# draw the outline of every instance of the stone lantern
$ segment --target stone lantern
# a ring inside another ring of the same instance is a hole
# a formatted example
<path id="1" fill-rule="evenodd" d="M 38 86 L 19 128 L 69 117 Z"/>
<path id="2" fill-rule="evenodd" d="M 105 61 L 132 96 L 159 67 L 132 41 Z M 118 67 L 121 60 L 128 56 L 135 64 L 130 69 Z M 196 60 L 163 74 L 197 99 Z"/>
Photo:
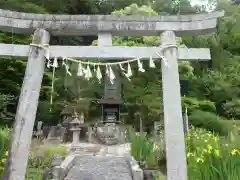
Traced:
<path id="1" fill-rule="evenodd" d="M 79 143 L 79 137 L 81 129 L 80 126 L 81 123 L 78 117 L 78 114 L 75 112 L 73 116 L 73 119 L 70 123 L 71 128 L 70 130 L 73 134 L 72 138 L 73 136 L 73 139 L 72 144 L 75 145 Z"/>

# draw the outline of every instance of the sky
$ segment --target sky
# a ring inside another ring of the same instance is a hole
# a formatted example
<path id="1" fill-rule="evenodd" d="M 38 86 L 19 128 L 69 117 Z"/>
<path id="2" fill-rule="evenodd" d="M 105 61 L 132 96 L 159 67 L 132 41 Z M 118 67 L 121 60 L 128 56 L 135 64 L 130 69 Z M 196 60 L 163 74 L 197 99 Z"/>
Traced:
<path id="1" fill-rule="evenodd" d="M 208 0 L 190 0 L 192 6 L 197 5 L 201 5 L 199 6 L 203 5 L 207 5 L 208 4 Z M 206 7 L 208 12 L 212 11 L 214 9 L 211 9 L 215 7 L 212 6 L 208 6 Z"/>

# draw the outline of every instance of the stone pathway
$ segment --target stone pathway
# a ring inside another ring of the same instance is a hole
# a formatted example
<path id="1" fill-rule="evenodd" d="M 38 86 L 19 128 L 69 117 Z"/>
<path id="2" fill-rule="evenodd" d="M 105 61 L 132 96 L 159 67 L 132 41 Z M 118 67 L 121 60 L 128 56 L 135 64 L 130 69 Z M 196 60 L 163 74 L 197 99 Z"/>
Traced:
<path id="1" fill-rule="evenodd" d="M 129 165 L 127 162 L 126 158 L 122 157 L 110 157 L 104 156 L 106 157 L 100 156 L 88 156 L 90 157 L 85 157 L 79 160 L 70 170 L 65 180 L 132 180 L 132 176 Z"/>
<path id="2" fill-rule="evenodd" d="M 81 157 L 79 157 L 75 164 L 69 171 L 67 175 L 64 180 L 133 180 L 131 168 L 126 158 L 129 157 L 129 152 L 130 148 L 129 144 L 116 145 L 112 146 L 103 146 L 99 147 L 99 145 L 94 146 L 90 144 L 79 144 L 79 148 L 81 151 L 78 150 L 76 153 L 81 154 Z M 90 153 L 87 149 L 96 149 L 95 152 L 91 151 Z"/>

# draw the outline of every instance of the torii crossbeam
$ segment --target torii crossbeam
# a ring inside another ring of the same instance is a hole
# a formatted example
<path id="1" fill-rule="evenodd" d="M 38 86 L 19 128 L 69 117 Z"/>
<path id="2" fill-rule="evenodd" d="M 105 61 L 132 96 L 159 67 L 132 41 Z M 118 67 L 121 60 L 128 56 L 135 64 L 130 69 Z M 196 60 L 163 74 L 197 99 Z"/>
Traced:
<path id="1" fill-rule="evenodd" d="M 150 56 L 155 59 L 159 59 L 159 55 L 155 52 L 160 52 L 160 47 L 135 47 L 113 46 L 104 47 L 92 46 L 50 46 L 49 49 L 51 53 L 49 58 L 60 57 L 66 57 L 76 59 L 88 59 L 92 60 L 96 59 L 113 60 L 120 60 L 136 58 L 136 56 L 142 59 L 149 59 Z M 206 48 L 199 48 L 201 49 L 193 48 L 178 48 L 178 60 L 196 60 L 207 61 L 211 59 L 210 50 Z M 0 56 L 7 56 L 25 58 L 29 56 L 29 45 L 23 45 L 1 44 L 0 42 Z"/>
<path id="2" fill-rule="evenodd" d="M 118 60 L 138 57 L 146 60 L 150 55 L 154 58 L 159 58 L 156 54 L 160 48 L 156 47 L 126 47 L 112 46 L 112 35 L 125 36 L 148 36 L 152 35 L 159 36 L 161 33 L 161 40 L 162 46 L 173 45 L 173 47 L 165 49 L 163 52 L 164 57 L 168 60 L 168 67 L 162 62 L 162 73 L 164 116 L 165 132 L 167 163 L 167 172 L 168 180 L 187 180 L 187 168 L 184 139 L 181 100 L 178 66 L 177 60 L 210 60 L 211 58 L 209 49 L 199 49 L 175 48 L 176 44 L 175 35 L 181 36 L 186 34 L 191 35 L 201 34 L 211 32 L 215 30 L 218 18 L 224 15 L 223 11 L 204 14 L 169 16 L 142 17 L 128 16 L 94 15 L 62 15 L 34 14 L 0 10 L 0 30 L 10 32 L 25 34 L 34 34 L 32 44 L 45 45 L 49 43 L 50 39 L 50 35 L 66 36 L 83 35 L 98 35 L 99 39 L 99 47 L 87 46 L 50 46 L 51 56 L 60 56 L 78 59 L 114 59 Z M 0 56 L 28 57 L 28 62 L 25 75 L 20 97 L 13 130 L 12 144 L 7 164 L 4 180 L 24 180 L 27 166 L 29 150 L 36 113 L 40 89 L 45 66 L 44 49 L 34 46 L 20 45 L 0 44 Z"/>

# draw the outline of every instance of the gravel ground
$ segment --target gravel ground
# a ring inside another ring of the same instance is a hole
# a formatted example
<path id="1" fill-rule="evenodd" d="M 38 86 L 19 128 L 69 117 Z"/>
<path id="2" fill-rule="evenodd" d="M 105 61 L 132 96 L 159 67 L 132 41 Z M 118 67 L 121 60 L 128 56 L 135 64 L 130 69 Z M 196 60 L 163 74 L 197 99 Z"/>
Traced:
<path id="1" fill-rule="evenodd" d="M 132 180 L 131 170 L 130 172 L 129 166 L 126 160 L 126 158 L 122 157 L 97 156 L 87 156 L 89 157 L 84 157 L 78 161 L 76 165 L 71 169 L 70 170 L 65 180 Z"/>

